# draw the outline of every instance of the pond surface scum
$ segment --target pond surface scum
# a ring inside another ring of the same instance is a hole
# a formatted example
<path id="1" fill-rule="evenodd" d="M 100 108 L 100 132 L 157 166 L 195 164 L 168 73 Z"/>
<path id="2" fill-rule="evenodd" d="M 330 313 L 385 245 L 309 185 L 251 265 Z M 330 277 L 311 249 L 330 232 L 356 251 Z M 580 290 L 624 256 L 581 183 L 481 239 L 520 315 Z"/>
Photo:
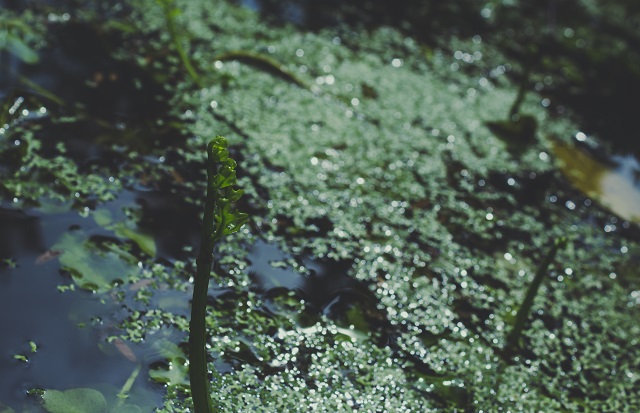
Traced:
<path id="1" fill-rule="evenodd" d="M 637 110 L 624 103 L 624 93 L 639 92 L 640 9 L 633 2 L 549 1 L 548 8 L 504 1 L 417 2 L 394 8 L 384 1 L 321 2 L 142 0 L 134 2 L 37 1 L 0 2 L 0 413 L 190 412 L 188 345 L 190 305 L 205 189 L 206 143 L 217 134 L 227 137 L 244 195 L 237 207 L 251 216 L 247 226 L 217 244 L 208 297 L 208 358 L 214 404 L 223 412 L 640 412 L 640 143 L 636 136 Z M 536 273 L 545 274 L 520 335 L 507 340 Z M 554 240 L 568 239 L 546 268 L 540 268 Z"/>

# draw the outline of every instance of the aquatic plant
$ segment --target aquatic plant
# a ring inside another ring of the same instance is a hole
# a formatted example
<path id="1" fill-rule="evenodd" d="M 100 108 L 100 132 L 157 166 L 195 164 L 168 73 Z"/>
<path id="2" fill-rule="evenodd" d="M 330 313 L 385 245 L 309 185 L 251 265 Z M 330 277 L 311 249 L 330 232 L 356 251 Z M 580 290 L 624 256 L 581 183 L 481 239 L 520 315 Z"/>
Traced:
<path id="1" fill-rule="evenodd" d="M 141 370 L 142 365 L 137 363 L 123 385 L 118 388 L 111 388 L 107 391 L 86 387 L 78 387 L 65 390 L 33 388 L 28 391 L 29 395 L 39 401 L 43 410 L 49 413 L 61 413 L 76 412 L 91 413 L 140 412 L 150 407 L 136 394 L 131 401 L 133 386 Z M 4 406 L 0 401 L 0 413 L 14 413 L 14 409 Z"/>
<path id="2" fill-rule="evenodd" d="M 202 83 L 200 77 L 194 68 L 182 44 L 182 40 L 176 25 L 176 18 L 181 12 L 179 8 L 173 6 L 173 0 L 155 0 L 161 7 L 165 18 L 167 30 L 172 41 L 178 53 L 180 59 L 184 67 L 193 81 L 200 87 L 202 87 Z"/>
<path id="3" fill-rule="evenodd" d="M 18 17 L 6 16 L 0 16 L 0 53 L 6 51 L 13 55 L 22 61 L 29 64 L 33 64 L 39 62 L 39 57 L 37 52 L 30 44 L 36 36 L 33 28 L 25 21 Z"/>
<path id="4" fill-rule="evenodd" d="M 258 68 L 274 75 L 300 87 L 311 90 L 311 86 L 288 70 L 285 66 L 267 56 L 258 53 L 238 50 L 234 51 L 229 51 L 216 56 L 215 60 L 225 61 L 236 60 Z M 176 17 L 182 13 L 180 9 L 174 6 L 174 0 L 155 0 L 161 6 L 169 35 L 183 65 L 190 77 L 199 87 L 203 87 L 202 77 L 196 71 L 186 51 L 183 46 L 183 40 L 178 30 L 176 22 Z"/>
<path id="5" fill-rule="evenodd" d="M 231 51 L 218 55 L 216 55 L 214 59 L 220 61 L 235 61 L 242 62 L 248 65 L 264 71 L 304 89 L 313 91 L 312 86 L 286 68 L 286 66 L 269 57 L 259 53 L 237 50 L 235 51 Z"/>
<path id="6" fill-rule="evenodd" d="M 529 316 L 534 300 L 547 272 L 549 266 L 555 258 L 558 251 L 566 246 L 567 240 L 564 236 L 555 240 L 547 254 L 538 267 L 533 280 L 528 288 L 524 299 L 517 313 L 513 326 L 506 339 L 506 343 L 504 353 L 505 357 L 511 357 L 518 348 L 521 336 L 526 322 Z"/>
<path id="7" fill-rule="evenodd" d="M 207 165 L 207 185 L 200 250 L 197 260 L 197 271 L 194 285 L 190 325 L 189 351 L 190 383 L 195 413 L 210 412 L 215 410 L 210 396 L 207 371 L 206 342 L 206 302 L 210 272 L 213 261 L 213 248 L 216 242 L 225 236 L 238 231 L 248 220 L 247 214 L 231 210 L 231 203 L 237 201 L 244 191 L 232 189 L 237 181 L 235 169 L 237 164 L 229 157 L 228 142 L 224 137 L 218 136 L 210 141 L 207 147 L 208 160 Z"/>

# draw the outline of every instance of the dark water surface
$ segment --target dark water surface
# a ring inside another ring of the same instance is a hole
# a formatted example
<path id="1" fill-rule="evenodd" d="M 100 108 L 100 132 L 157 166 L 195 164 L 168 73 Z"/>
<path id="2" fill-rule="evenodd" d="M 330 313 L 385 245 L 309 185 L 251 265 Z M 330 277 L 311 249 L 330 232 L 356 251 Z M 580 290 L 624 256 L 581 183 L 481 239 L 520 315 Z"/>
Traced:
<path id="1" fill-rule="evenodd" d="M 89 231 L 97 229 L 92 220 L 82 219 L 74 212 L 55 214 L 45 214 L 35 211 L 20 212 L 3 207 L 0 212 L 0 257 L 11 260 L 15 268 L 3 267 L 0 271 L 0 327 L 0 399 L 11 405 L 18 406 L 24 403 L 27 391 L 34 388 L 56 388 L 61 389 L 109 384 L 120 388 L 136 365 L 128 360 L 111 345 L 106 345 L 105 338 L 114 332 L 114 316 L 118 310 L 117 304 L 86 291 L 62 292 L 57 287 L 72 285 L 69 277 L 61 274 L 56 252 L 50 250 L 59 237 L 72 226 Z M 14 359 L 15 354 L 25 355 L 28 361 Z M 29 342 L 34 342 L 38 349 L 33 353 Z"/>

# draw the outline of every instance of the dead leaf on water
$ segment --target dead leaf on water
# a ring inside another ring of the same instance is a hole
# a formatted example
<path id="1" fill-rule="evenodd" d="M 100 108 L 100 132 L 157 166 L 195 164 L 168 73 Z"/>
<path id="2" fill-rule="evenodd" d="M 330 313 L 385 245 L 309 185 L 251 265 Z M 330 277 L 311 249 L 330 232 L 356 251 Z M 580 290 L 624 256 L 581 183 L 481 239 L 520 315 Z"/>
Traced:
<path id="1" fill-rule="evenodd" d="M 124 356 L 124 357 L 133 362 L 137 362 L 137 357 L 127 343 L 121 339 L 117 338 L 113 341 L 115 348 Z"/>
<path id="2" fill-rule="evenodd" d="M 58 257 L 63 252 L 60 250 L 48 250 L 36 258 L 35 262 L 37 265 L 41 265 Z"/>
<path id="3" fill-rule="evenodd" d="M 134 283 L 129 286 L 129 290 L 133 291 L 137 291 L 145 288 L 153 284 L 154 280 L 150 279 L 144 279 Z"/>

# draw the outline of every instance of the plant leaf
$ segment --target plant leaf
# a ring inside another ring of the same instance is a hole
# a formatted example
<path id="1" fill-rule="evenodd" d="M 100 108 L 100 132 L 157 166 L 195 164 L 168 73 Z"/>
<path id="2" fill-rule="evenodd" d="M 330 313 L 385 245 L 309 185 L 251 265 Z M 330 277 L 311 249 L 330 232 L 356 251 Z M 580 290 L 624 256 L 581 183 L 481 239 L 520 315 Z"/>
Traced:
<path id="1" fill-rule="evenodd" d="M 46 411 L 52 413 L 107 413 L 107 403 L 103 395 L 97 390 L 86 388 L 77 388 L 64 391 L 52 390 L 46 390 L 43 395 L 43 406 Z"/>
<path id="2" fill-rule="evenodd" d="M 75 283 L 81 288 L 99 292 L 103 292 L 111 289 L 115 281 L 126 282 L 127 278 L 134 274 L 138 273 L 139 269 L 127 259 L 128 257 L 113 250 L 102 251 L 88 242 L 85 234 L 79 231 L 69 233 L 65 233 L 54 247 L 54 249 L 63 251 L 59 258 L 61 266 L 71 274 Z"/>
<path id="3" fill-rule="evenodd" d="M 153 235 L 143 232 L 137 229 L 133 229 L 128 226 L 124 223 L 120 223 L 115 226 L 114 230 L 116 235 L 122 238 L 128 238 L 140 247 L 140 249 L 151 257 L 155 257 L 157 250 L 155 240 Z"/>
<path id="4" fill-rule="evenodd" d="M 231 159 L 226 159 L 224 163 L 220 168 L 214 180 L 213 184 L 215 188 L 220 189 L 232 186 L 232 185 L 236 184 L 237 180 L 235 168 L 236 168 L 236 162 Z"/>
<path id="5" fill-rule="evenodd" d="M 218 136 L 211 140 L 208 145 L 208 152 L 210 161 L 215 162 L 222 162 L 226 161 L 229 157 L 228 142 L 224 137 Z"/>
<path id="6" fill-rule="evenodd" d="M 153 235 L 142 231 L 133 224 L 128 222 L 118 222 L 114 224 L 111 212 L 107 209 L 103 208 L 99 208 L 94 211 L 93 216 L 96 223 L 106 229 L 114 231 L 117 236 L 121 238 L 126 238 L 137 244 L 140 249 L 151 257 L 155 257 L 157 250 L 155 240 Z"/>
<path id="7" fill-rule="evenodd" d="M 216 230 L 214 234 L 214 239 L 219 239 L 224 236 L 237 232 L 248 220 L 248 214 L 236 211 L 231 211 L 230 207 L 230 203 L 228 199 L 221 200 L 222 207 L 215 216 L 216 226 Z"/>
<path id="8" fill-rule="evenodd" d="M 187 384 L 188 368 L 186 362 L 186 357 L 181 349 L 175 344 L 167 340 L 163 340 L 156 344 L 159 349 L 159 351 L 165 359 L 165 365 L 157 365 L 153 368 L 149 370 L 149 375 L 152 380 L 158 383 L 170 385 L 175 384 Z"/>
<path id="9" fill-rule="evenodd" d="M 19 38 L 11 35 L 9 35 L 7 39 L 7 44 L 6 48 L 13 54 L 21 60 L 29 64 L 33 64 L 39 62 L 39 57 L 37 53 L 30 47 Z"/>

